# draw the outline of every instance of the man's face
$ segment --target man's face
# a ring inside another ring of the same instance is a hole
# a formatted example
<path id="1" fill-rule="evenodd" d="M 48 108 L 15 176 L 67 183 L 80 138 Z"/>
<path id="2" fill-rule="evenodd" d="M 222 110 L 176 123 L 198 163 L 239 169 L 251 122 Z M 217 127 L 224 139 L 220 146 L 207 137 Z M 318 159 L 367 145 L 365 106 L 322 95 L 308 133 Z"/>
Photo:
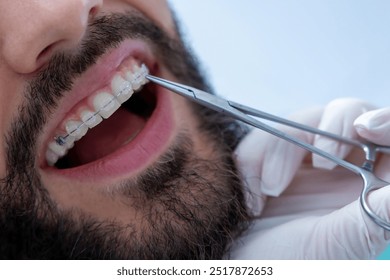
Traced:
<path id="1" fill-rule="evenodd" d="M 164 89 L 149 84 L 140 89 L 128 100 L 124 98 L 136 84 L 137 66 L 146 65 L 151 74 L 206 89 L 207 85 L 199 72 L 194 59 L 183 46 L 167 3 L 161 0 L 95 1 L 15 1 L 7 0 L 0 2 L 0 128 L 2 137 L 0 141 L 0 258 L 219 258 L 225 253 L 227 245 L 246 218 L 240 185 L 230 154 L 236 140 L 234 123 L 207 110 L 194 105 Z"/>

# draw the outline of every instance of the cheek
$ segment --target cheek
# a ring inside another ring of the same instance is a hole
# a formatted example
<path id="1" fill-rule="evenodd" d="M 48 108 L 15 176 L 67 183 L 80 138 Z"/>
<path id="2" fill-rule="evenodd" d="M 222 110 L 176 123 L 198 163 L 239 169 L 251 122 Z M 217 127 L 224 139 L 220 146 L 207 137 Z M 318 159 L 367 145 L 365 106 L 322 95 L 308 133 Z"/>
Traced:
<path id="1" fill-rule="evenodd" d="M 163 0 L 147 0 L 149 1 L 141 0 L 127 0 L 125 1 L 135 8 L 143 13 L 159 25 L 172 36 L 175 36 L 175 30 L 171 12 L 167 1 Z"/>

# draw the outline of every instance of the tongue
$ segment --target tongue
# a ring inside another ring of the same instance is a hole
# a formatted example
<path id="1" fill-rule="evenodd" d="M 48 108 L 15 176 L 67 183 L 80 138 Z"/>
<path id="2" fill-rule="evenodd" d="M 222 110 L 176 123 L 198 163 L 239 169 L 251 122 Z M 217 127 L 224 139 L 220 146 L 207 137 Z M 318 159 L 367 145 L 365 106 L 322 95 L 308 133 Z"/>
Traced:
<path id="1" fill-rule="evenodd" d="M 144 126 L 146 121 L 145 119 L 122 108 L 121 108 L 108 119 L 104 121 L 96 127 L 91 130 L 80 140 L 75 143 L 75 147 L 68 153 L 68 158 L 72 165 L 82 165 L 99 159 L 113 152 L 133 139 Z"/>

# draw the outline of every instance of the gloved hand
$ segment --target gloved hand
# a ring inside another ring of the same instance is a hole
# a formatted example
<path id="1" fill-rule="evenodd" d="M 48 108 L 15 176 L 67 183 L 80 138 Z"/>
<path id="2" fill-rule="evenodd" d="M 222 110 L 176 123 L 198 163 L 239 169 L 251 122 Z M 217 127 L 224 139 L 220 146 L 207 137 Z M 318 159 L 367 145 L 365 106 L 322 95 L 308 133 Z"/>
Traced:
<path id="1" fill-rule="evenodd" d="M 371 221 L 361 208 L 358 199 L 363 183 L 359 176 L 328 161 L 317 156 L 311 156 L 304 150 L 292 144 L 256 129 L 241 142 L 236 151 L 237 164 L 248 189 L 247 194 L 247 204 L 254 215 L 260 216 L 244 236 L 234 243 L 230 257 L 236 259 L 366 259 L 377 257 L 389 243 L 390 232 L 384 230 Z M 330 103 L 326 108 L 306 111 L 292 116 L 293 120 L 341 135 L 354 138 L 363 137 L 372 142 L 384 145 L 390 145 L 390 108 L 376 110 L 367 103 L 352 99 L 342 99 Z M 325 138 L 291 128 L 281 127 L 281 129 L 332 154 L 361 164 L 361 152 L 350 146 Z M 390 219 L 390 188 L 386 187 L 372 193 L 369 198 L 372 208 L 384 218 Z M 376 173 L 385 180 L 390 180 L 390 156 L 382 156 L 376 166 Z"/>

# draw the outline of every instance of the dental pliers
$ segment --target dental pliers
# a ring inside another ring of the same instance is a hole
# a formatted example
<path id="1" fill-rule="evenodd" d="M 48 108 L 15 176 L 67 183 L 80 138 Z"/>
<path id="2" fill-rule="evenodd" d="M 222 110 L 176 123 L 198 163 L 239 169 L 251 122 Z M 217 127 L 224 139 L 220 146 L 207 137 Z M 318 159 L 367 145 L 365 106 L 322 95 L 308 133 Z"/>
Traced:
<path id="1" fill-rule="evenodd" d="M 146 78 L 150 81 L 171 91 L 193 101 L 218 112 L 229 116 L 256 128 L 263 130 L 273 135 L 283 139 L 309 151 L 327 159 L 349 170 L 358 175 L 363 179 L 364 185 L 360 197 L 360 202 L 361 206 L 367 215 L 377 224 L 383 228 L 390 231 L 390 222 L 383 218 L 373 211 L 368 202 L 368 196 L 370 192 L 381 188 L 390 185 L 390 183 L 381 179 L 374 174 L 374 166 L 378 153 L 383 153 L 390 154 L 390 147 L 378 145 L 368 142 L 363 142 L 353 139 L 347 138 L 285 119 L 264 112 L 235 102 L 224 99 L 193 87 L 159 78 L 148 74 Z M 311 133 L 324 136 L 331 139 L 360 148 L 364 153 L 365 159 L 361 166 L 355 165 L 345 160 L 328 153 L 312 145 L 298 139 L 260 121 L 258 118 L 282 124 Z"/>

